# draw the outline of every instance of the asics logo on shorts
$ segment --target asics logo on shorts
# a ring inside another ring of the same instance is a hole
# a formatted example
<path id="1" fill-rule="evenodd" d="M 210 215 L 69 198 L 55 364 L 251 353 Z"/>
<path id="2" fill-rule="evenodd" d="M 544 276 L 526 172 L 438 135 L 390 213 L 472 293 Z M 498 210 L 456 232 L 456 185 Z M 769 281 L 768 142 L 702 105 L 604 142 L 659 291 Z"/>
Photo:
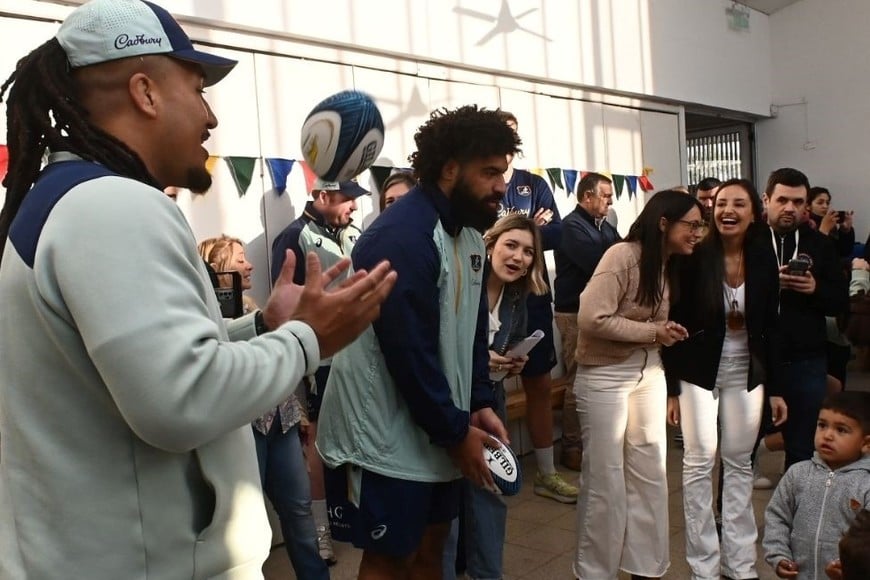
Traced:
<path id="1" fill-rule="evenodd" d="M 372 539 L 379 540 L 386 534 L 387 530 L 387 525 L 381 524 L 373 529 L 370 534 Z"/>

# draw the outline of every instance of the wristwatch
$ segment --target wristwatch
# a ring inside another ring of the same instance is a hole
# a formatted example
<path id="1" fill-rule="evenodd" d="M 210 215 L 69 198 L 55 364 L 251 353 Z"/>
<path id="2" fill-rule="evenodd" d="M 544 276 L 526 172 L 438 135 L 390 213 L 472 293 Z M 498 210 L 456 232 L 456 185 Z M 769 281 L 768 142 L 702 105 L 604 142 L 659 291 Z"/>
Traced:
<path id="1" fill-rule="evenodd" d="M 265 322 L 263 313 L 261 310 L 257 310 L 254 317 L 255 332 L 257 336 L 264 334 L 270 331 Z"/>

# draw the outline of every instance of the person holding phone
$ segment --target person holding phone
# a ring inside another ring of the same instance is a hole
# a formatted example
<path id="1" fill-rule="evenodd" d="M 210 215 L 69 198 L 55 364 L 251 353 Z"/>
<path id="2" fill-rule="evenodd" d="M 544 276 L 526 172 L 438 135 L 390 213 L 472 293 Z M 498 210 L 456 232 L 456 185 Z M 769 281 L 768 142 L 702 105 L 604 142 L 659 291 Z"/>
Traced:
<path id="1" fill-rule="evenodd" d="M 528 329 L 526 299 L 529 294 L 544 295 L 548 290 L 543 276 L 544 262 L 540 230 L 533 219 L 519 214 L 508 214 L 497 221 L 484 235 L 487 261 L 485 266 L 486 278 L 485 288 L 489 315 L 488 339 L 489 349 L 489 370 L 496 403 L 495 409 L 502 421 L 506 424 L 504 377 L 520 375 L 529 356 L 509 357 L 511 347 L 521 342 L 534 329 Z M 475 486 L 469 480 L 463 480 L 462 512 L 459 519 L 462 527 L 465 553 L 466 573 L 470 578 L 501 578 L 503 574 L 503 556 L 507 508 L 502 498 L 490 490 Z M 452 533 L 445 551 L 444 579 L 455 579 L 456 534 Z"/>
<path id="2" fill-rule="evenodd" d="M 819 186 L 810 187 L 808 198 L 809 208 L 809 218 L 815 223 L 817 231 L 829 237 L 834 241 L 840 259 L 850 259 L 854 250 L 855 234 L 853 227 L 853 211 L 836 211 L 831 209 L 832 196 L 827 188 Z"/>
<path id="3" fill-rule="evenodd" d="M 285 547 L 292 566 L 297 576 L 317 580 L 329 580 L 328 566 L 319 554 L 311 501 L 311 492 L 301 440 L 303 413 L 298 397 L 294 393 L 253 421 L 252 426 L 262 488 L 278 515 Z M 253 265 L 247 260 L 243 240 L 224 235 L 205 239 L 197 245 L 201 258 L 216 272 L 219 286 L 225 288 L 232 285 L 231 275 L 239 274 L 240 290 L 248 291 L 252 288 Z M 258 307 L 254 299 L 245 294 L 235 298 L 243 303 L 240 315 L 255 311 Z"/>
<path id="4" fill-rule="evenodd" d="M 826 316 L 838 316 L 846 312 L 849 305 L 847 281 L 838 262 L 837 252 L 831 239 L 802 222 L 798 219 L 806 208 L 810 186 L 805 174 L 794 168 L 780 168 L 770 174 L 763 197 L 768 225 L 764 247 L 775 260 L 779 271 L 780 299 L 779 305 L 783 360 L 782 383 L 788 386 L 784 393 L 790 419 L 783 426 L 787 467 L 799 461 L 810 459 L 813 455 L 816 420 L 826 393 L 827 375 L 827 343 Z"/>
<path id="5" fill-rule="evenodd" d="M 731 179 L 716 189 L 712 201 L 712 223 L 708 234 L 691 256 L 679 256 L 679 291 L 672 293 L 670 319 L 686 327 L 690 338 L 661 351 L 668 385 L 668 423 L 681 426 L 684 439 L 683 474 L 683 501 L 686 526 L 686 556 L 694 578 L 756 578 L 756 542 L 757 532 L 752 503 L 753 477 L 751 457 L 761 423 L 765 394 L 769 399 L 775 425 L 784 423 L 788 413 L 782 394 L 777 332 L 778 278 L 773 256 L 763 250 L 765 242 L 761 203 L 752 183 L 744 179 Z M 712 474 L 717 452 L 717 431 L 721 431 L 721 452 L 723 477 L 721 548 L 712 506 Z"/>

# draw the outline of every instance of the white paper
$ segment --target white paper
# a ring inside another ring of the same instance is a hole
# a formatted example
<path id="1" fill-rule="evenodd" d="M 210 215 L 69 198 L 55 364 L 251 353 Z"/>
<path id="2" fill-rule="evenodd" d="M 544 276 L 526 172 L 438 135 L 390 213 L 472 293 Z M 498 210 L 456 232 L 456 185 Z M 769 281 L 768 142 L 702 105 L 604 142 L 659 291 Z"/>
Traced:
<path id="1" fill-rule="evenodd" d="M 504 356 L 508 358 L 518 358 L 527 355 L 544 336 L 544 332 L 538 329 L 526 338 L 516 344 L 506 352 Z M 495 381 L 501 381 L 508 373 L 508 371 L 494 371 L 490 373 L 490 380 Z"/>

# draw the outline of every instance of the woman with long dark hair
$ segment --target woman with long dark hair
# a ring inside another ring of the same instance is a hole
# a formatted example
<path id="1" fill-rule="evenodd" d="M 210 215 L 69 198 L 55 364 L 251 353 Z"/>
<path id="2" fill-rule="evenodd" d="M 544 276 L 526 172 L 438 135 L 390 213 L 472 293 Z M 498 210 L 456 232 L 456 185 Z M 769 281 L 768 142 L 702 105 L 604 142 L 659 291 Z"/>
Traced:
<path id="1" fill-rule="evenodd" d="M 668 422 L 681 425 L 684 440 L 683 487 L 687 559 L 694 579 L 729 578 L 756 578 L 756 527 L 751 499 L 753 484 L 751 456 L 761 424 L 765 394 L 769 397 L 775 426 L 784 422 L 788 411 L 780 394 L 776 332 L 778 301 L 778 268 L 771 255 L 762 244 L 769 243 L 768 236 L 757 236 L 757 231 L 764 233 L 761 202 L 750 181 L 735 178 L 722 184 L 715 193 L 711 231 L 693 254 L 679 261 L 679 292 L 671 304 L 670 317 L 688 330 L 691 338 L 662 351 L 668 385 Z M 721 431 L 721 458 L 724 475 L 721 549 L 712 507 L 712 475 L 717 449 L 717 423 Z"/>
<path id="2" fill-rule="evenodd" d="M 668 320 L 669 297 L 673 283 L 671 256 L 691 254 L 704 226 L 701 206 L 696 199 L 680 191 L 666 190 L 653 195 L 631 228 L 625 241 L 608 248 L 580 297 L 578 345 L 576 355 L 578 366 L 575 388 L 584 452 L 577 509 L 578 548 L 572 572 L 581 579 L 616 578 L 620 569 L 640 577 L 661 577 L 669 567 L 667 486 L 665 466 L 666 438 L 666 384 L 658 350 L 688 337 L 684 327 Z"/>

